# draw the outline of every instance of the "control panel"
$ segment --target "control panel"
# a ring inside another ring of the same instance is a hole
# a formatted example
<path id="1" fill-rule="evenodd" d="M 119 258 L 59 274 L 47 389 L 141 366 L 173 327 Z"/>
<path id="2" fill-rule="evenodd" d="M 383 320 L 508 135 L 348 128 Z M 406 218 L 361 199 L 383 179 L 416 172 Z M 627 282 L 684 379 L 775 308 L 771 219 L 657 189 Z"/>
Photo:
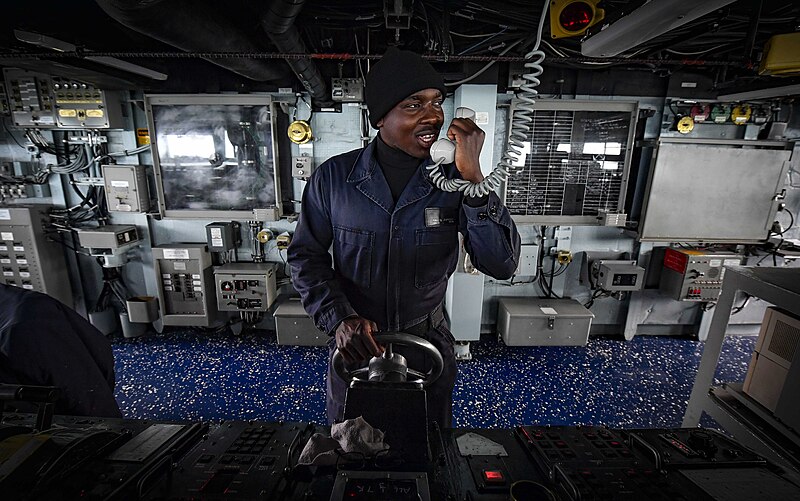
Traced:
<path id="1" fill-rule="evenodd" d="M 24 127 L 78 129 L 115 129 L 125 127 L 121 95 L 102 90 L 90 83 L 13 68 L 5 68 L 4 75 L 7 98 L 13 121 L 16 126 Z"/>
<path id="2" fill-rule="evenodd" d="M 364 86 L 361 79 L 357 78 L 334 78 L 331 80 L 332 100 L 336 102 L 363 102 L 364 98 Z"/>
<path id="3" fill-rule="evenodd" d="M 179 461 L 171 474 L 162 478 L 162 482 L 142 499 L 193 499 L 204 500 L 219 499 L 260 500 L 295 499 L 292 494 L 293 482 L 284 475 L 292 466 L 316 426 L 310 424 L 290 422 L 276 423 L 254 422 L 223 422 L 211 427 L 205 440 Z"/>
<path id="4" fill-rule="evenodd" d="M 263 312 L 269 309 L 277 297 L 276 274 L 278 266 L 273 263 L 229 263 L 214 268 L 214 278 L 218 310 L 223 311 L 244 311 Z"/>
<path id="5" fill-rule="evenodd" d="M 736 466 L 766 466 L 766 460 L 752 452 L 720 433 L 710 429 L 688 428 L 686 429 L 653 429 L 622 432 L 627 436 L 626 441 L 631 447 L 640 451 L 659 469 L 667 469 Z"/>
<path id="6" fill-rule="evenodd" d="M 642 289 L 645 269 L 636 265 L 636 261 L 624 261 L 600 260 L 595 262 L 596 270 L 596 286 L 602 290 L 611 291 L 636 291 Z"/>
<path id="7" fill-rule="evenodd" d="M 416 470 L 390 449 L 374 453 L 334 450 L 328 427 L 302 422 L 223 421 L 216 423 L 168 422 L 59 416 L 35 432 L 36 414 L 4 414 L 0 419 L 4 437 L 0 488 L 6 497 L 17 499 L 115 499 L 273 500 L 338 501 L 342 500 L 491 501 L 514 499 L 560 501 L 642 500 L 717 501 L 748 499 L 799 499 L 800 487 L 789 481 L 795 475 L 766 461 L 719 433 L 703 429 L 614 430 L 598 427 L 549 427 L 527 426 L 510 429 L 433 429 L 430 442 L 431 462 Z M 300 464 L 300 457 L 317 457 L 319 465 Z M 303 450 L 310 444 L 320 455 Z"/>
<path id="8" fill-rule="evenodd" d="M 1 283 L 47 294 L 72 307 L 72 294 L 63 250 L 60 245 L 45 235 L 44 226 L 48 218 L 47 212 L 48 206 L 16 207 L 0 208 L 0 268 L 2 272 Z"/>
<path id="9" fill-rule="evenodd" d="M 740 265 L 743 257 L 732 252 L 693 249 L 667 248 L 665 253 L 659 286 L 661 292 L 674 299 L 684 301 L 716 301 L 720 295 L 725 271 L 724 266 L 735 265 Z"/>
<path id="10" fill-rule="evenodd" d="M 206 423 L 163 423 L 147 421 L 84 417 L 56 416 L 53 420 L 53 428 L 36 433 L 31 429 L 35 422 L 35 415 L 13 414 L 4 417 L 4 438 L 17 432 L 12 442 L 4 442 L 3 473 L 0 479 L 4 499 L 140 499 L 139 492 L 153 484 L 154 465 L 168 463 L 183 455 L 200 440 L 208 428 Z"/>
<path id="11" fill-rule="evenodd" d="M 621 436 L 611 430 L 599 427 L 559 428 L 523 426 L 516 430 L 534 460 L 550 479 L 555 479 L 556 475 L 555 467 L 559 464 L 568 463 L 583 463 L 589 461 L 602 462 L 607 465 L 624 465 L 635 466 L 641 463 L 630 449 Z"/>
<path id="12" fill-rule="evenodd" d="M 206 292 L 213 283 L 213 271 L 211 265 L 211 256 L 205 244 L 173 244 L 152 248 L 159 295 L 159 301 L 164 325 L 193 326 L 209 327 L 217 318 L 216 304 L 212 302 L 211 295 Z"/>

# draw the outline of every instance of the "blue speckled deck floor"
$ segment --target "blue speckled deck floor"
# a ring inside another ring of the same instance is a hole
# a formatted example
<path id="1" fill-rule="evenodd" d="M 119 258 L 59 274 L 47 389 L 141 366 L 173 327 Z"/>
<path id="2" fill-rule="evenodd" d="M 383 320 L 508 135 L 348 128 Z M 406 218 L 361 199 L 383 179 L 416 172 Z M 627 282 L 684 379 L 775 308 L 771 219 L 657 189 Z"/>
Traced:
<path id="1" fill-rule="evenodd" d="M 508 427 L 520 424 L 550 424 L 554 425 L 601 424 L 616 427 L 675 427 L 681 424 L 704 344 L 689 339 L 665 337 L 640 336 L 631 341 L 603 338 L 591 339 L 587 347 L 507 347 L 487 337 L 472 345 L 473 361 L 459 363 L 459 374 L 454 394 L 454 424 L 458 427 Z M 265 332 L 237 337 L 188 331 L 113 342 L 117 377 L 116 396 L 125 418 L 172 419 L 300 420 L 324 423 L 326 348 L 277 346 L 274 334 Z M 756 337 L 728 336 L 724 343 L 715 383 L 744 380 Z"/>

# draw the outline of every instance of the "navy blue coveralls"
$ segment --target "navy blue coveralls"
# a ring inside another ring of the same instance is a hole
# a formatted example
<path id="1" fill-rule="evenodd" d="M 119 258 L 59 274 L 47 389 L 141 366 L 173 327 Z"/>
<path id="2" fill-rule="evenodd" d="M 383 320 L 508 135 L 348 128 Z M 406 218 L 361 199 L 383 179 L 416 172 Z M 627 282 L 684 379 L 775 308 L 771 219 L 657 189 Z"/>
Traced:
<path id="1" fill-rule="evenodd" d="M 36 292 L 0 284 L 0 383 L 60 387 L 63 393 L 55 406 L 55 413 L 62 414 L 102 417 L 122 417 L 114 396 L 115 376 L 112 346 L 106 337 L 76 312 L 50 296 Z M 34 411 L 33 407 L 26 408 L 24 404 L 14 404 L 24 412 Z"/>
<path id="2" fill-rule="evenodd" d="M 420 334 L 439 349 L 445 360 L 444 372 L 434 384 L 426 388 L 429 420 L 451 427 L 452 394 L 456 372 L 452 337 L 445 322 L 431 322 L 432 312 L 440 310 L 449 277 L 455 270 L 459 253 L 458 231 L 464 236 L 464 243 L 474 265 L 481 272 L 499 279 L 510 278 L 516 269 L 520 248 L 520 238 L 508 212 L 495 193 L 491 193 L 485 206 L 471 207 L 464 203 L 462 193 L 448 193 L 436 189 L 428 179 L 424 163 L 415 173 L 395 204 L 386 180 L 375 158 L 375 140 L 365 148 L 335 156 L 318 167 L 310 178 L 303 195 L 301 215 L 288 252 L 294 286 L 301 296 L 303 306 L 319 329 L 331 336 L 330 355 L 335 348 L 334 332 L 339 323 L 349 316 L 358 315 L 376 323 L 380 331 L 416 330 L 424 322 L 429 322 L 427 332 Z M 346 386 L 332 371 L 329 364 L 327 387 L 327 412 L 329 423 L 342 419 Z M 458 176 L 455 165 L 443 166 L 449 178 Z"/>

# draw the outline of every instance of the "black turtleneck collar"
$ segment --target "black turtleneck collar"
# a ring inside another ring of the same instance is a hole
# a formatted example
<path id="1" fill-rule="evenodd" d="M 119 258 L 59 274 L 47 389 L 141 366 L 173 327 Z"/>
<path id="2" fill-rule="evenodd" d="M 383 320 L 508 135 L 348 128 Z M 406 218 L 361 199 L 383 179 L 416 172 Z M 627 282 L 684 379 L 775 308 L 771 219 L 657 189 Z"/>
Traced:
<path id="1" fill-rule="evenodd" d="M 422 161 L 422 160 L 412 156 L 401 150 L 388 145 L 384 142 L 379 133 L 377 139 L 376 158 L 378 162 L 383 168 L 400 169 L 416 169 Z"/>
<path id="2" fill-rule="evenodd" d="M 395 202 L 398 200 L 401 194 L 423 160 L 409 155 L 403 151 L 392 147 L 386 144 L 378 133 L 376 141 L 376 147 L 375 151 L 376 159 L 386 179 Z"/>

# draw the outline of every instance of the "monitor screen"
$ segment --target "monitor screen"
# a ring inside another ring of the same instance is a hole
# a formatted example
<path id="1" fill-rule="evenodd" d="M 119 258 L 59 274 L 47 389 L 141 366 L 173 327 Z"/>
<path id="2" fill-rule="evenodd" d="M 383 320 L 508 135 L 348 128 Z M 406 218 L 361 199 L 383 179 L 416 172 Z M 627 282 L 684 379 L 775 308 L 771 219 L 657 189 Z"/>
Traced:
<path id="1" fill-rule="evenodd" d="M 165 216 L 190 216 L 193 211 L 200 217 L 225 216 L 232 211 L 249 211 L 276 207 L 275 159 L 273 143 L 273 130 L 269 103 L 254 104 L 194 103 L 163 102 L 165 97 L 152 97 L 148 107 L 154 130 L 151 134 L 157 165 L 160 205 Z M 219 96 L 220 100 L 228 96 Z"/>

